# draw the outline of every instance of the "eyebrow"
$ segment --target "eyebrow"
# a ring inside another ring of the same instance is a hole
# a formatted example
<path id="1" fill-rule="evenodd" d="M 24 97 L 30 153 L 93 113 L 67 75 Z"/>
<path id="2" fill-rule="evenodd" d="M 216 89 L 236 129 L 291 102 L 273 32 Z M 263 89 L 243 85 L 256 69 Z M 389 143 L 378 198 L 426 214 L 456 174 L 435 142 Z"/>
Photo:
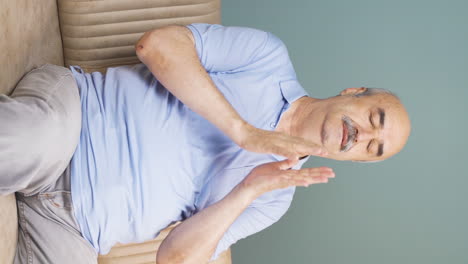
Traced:
<path id="1" fill-rule="evenodd" d="M 378 108 L 378 112 L 380 121 L 379 121 L 381 129 L 382 128 L 384 127 L 385 119 L 385 113 L 384 109 L 380 108 Z M 382 143 L 381 142 L 378 146 L 377 157 L 379 157 L 383 155 L 383 150 L 384 144 Z"/>
<path id="2" fill-rule="evenodd" d="M 378 148 L 377 157 L 379 157 L 383 155 L 383 146 L 384 146 L 382 143 L 378 145 Z"/>
<path id="3" fill-rule="evenodd" d="M 385 119 L 385 113 L 384 109 L 380 108 L 378 108 L 378 111 L 380 119 L 380 127 L 382 128 L 384 127 Z"/>

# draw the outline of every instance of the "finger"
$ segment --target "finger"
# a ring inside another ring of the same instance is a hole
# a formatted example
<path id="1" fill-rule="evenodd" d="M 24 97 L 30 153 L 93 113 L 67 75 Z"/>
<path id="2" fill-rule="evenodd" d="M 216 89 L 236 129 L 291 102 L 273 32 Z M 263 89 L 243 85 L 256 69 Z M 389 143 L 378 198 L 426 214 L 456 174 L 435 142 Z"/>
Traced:
<path id="1" fill-rule="evenodd" d="M 328 155 L 328 151 L 323 147 L 305 140 L 301 139 L 300 141 L 295 144 L 295 148 L 296 152 L 302 156 L 308 155 L 326 157 L 324 156 Z"/>
<path id="2" fill-rule="evenodd" d="M 281 142 L 281 144 L 271 146 L 271 150 L 267 152 L 273 153 L 284 157 L 285 157 L 290 160 L 295 160 L 299 158 L 299 156 L 290 142 Z"/>
<path id="3" fill-rule="evenodd" d="M 309 180 L 305 181 L 304 187 L 308 187 L 309 185 L 313 184 L 328 183 L 329 181 L 330 180 L 326 177 L 322 176 L 317 176 L 319 177 L 314 177 Z"/>
<path id="4" fill-rule="evenodd" d="M 331 168 L 323 167 L 319 167 L 321 168 L 313 168 L 303 169 L 299 171 L 296 172 L 299 173 L 300 173 L 300 177 L 301 177 L 305 180 L 312 179 L 310 178 L 318 177 L 333 178 L 336 176 Z"/>
<path id="5" fill-rule="evenodd" d="M 321 146 L 299 137 L 292 137 L 288 136 L 288 138 L 282 140 L 287 140 L 287 145 L 282 148 L 282 150 L 280 146 L 277 151 L 281 151 L 284 156 L 290 158 L 297 156 L 301 157 L 303 156 L 307 156 L 311 155 L 324 157 L 329 153 L 325 148 Z"/>
<path id="6" fill-rule="evenodd" d="M 305 172 L 303 173 L 311 174 L 315 172 L 315 173 L 319 173 L 323 176 L 330 177 L 330 178 L 334 178 L 335 176 L 335 174 L 332 168 L 326 167 L 319 167 L 315 168 L 306 168 L 299 170 L 301 171 Z"/>
<path id="7" fill-rule="evenodd" d="M 296 170 L 293 170 L 292 174 L 298 175 L 299 174 L 303 177 L 310 177 L 314 176 L 321 175 L 329 177 L 334 177 L 335 175 L 332 168 L 326 167 L 317 167 L 313 168 L 304 168 Z"/>
<path id="8" fill-rule="evenodd" d="M 287 170 L 291 168 L 297 164 L 299 160 L 297 158 L 293 158 L 291 159 L 286 159 L 282 161 L 277 162 L 278 168 L 281 170 Z"/>
<path id="9" fill-rule="evenodd" d="M 289 183 L 289 186 L 301 186 L 306 187 L 312 184 L 328 183 L 329 179 L 327 177 L 323 176 L 316 176 L 306 180 L 302 179 L 295 179 Z"/>
<path id="10" fill-rule="evenodd" d="M 324 179 L 328 180 L 330 178 L 334 178 L 335 174 L 331 168 L 323 167 L 318 168 L 312 168 L 297 170 L 292 170 L 284 171 L 282 176 L 289 186 L 294 186 L 292 185 L 300 186 L 305 184 L 309 184 L 316 183 L 317 180 Z"/>
<path id="11" fill-rule="evenodd" d="M 308 170 L 288 170 L 283 172 L 283 177 L 288 180 L 298 180 L 296 181 L 304 180 L 306 181 L 315 177 L 326 177 L 326 178 L 334 176 L 333 172 L 328 171 L 316 170 L 306 171 Z"/>

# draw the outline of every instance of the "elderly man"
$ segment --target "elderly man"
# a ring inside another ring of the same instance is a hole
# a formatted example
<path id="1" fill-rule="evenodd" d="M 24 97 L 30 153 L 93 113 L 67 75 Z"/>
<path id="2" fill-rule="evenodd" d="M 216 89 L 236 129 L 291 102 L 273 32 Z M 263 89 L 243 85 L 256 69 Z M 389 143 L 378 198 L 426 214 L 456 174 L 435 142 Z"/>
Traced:
<path id="1" fill-rule="evenodd" d="M 96 263 L 97 253 L 106 254 L 115 243 L 140 242 L 154 238 L 163 228 L 176 221 L 182 221 L 162 243 L 157 256 L 157 263 L 206 263 L 238 240 L 261 230 L 276 222 L 288 209 L 296 186 L 324 183 L 334 176 L 333 170 L 324 167 L 300 169 L 307 156 L 314 155 L 340 160 L 373 161 L 386 159 L 402 149 L 410 133 L 410 123 L 405 109 L 393 94 L 380 89 L 348 88 L 335 97 L 320 99 L 309 97 L 297 80 L 284 44 L 273 34 L 254 29 L 203 24 L 194 24 L 187 26 L 170 26 L 145 33 L 135 46 L 137 54 L 143 64 L 109 68 L 106 74 L 82 72 L 76 65 L 71 70 L 47 64 L 29 73 L 20 83 L 11 97 L 0 97 L 0 119 L 4 125 L 0 130 L 0 169 L 2 193 L 17 192 L 20 223 L 20 232 L 15 262 L 64 263 Z"/>

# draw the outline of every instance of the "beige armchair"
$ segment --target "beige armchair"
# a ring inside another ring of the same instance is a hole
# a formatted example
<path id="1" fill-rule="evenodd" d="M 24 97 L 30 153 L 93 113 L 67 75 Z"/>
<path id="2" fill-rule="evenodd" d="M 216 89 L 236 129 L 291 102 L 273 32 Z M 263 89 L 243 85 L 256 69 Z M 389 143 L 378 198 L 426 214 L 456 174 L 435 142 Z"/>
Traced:
<path id="1" fill-rule="evenodd" d="M 25 73 L 38 66 L 47 63 L 66 66 L 71 65 L 80 65 L 85 71 L 105 71 L 107 67 L 121 65 L 139 63 L 133 48 L 134 43 L 145 31 L 168 24 L 187 24 L 197 22 L 220 23 L 220 0 L 43 0 L 39 1 L 21 0 L 0 0 L 0 52 L 0 58 L 3 65 L 0 71 L 0 93 L 9 94 Z M 168 227 L 155 240 L 140 244 L 116 245 L 109 254 L 99 257 L 99 264 L 155 263 L 156 250 L 161 242 L 172 228 Z M 11 263 L 14 255 L 17 241 L 17 216 L 15 195 L 0 196 L 0 263 Z M 232 262 L 229 249 L 213 264 L 228 264 Z"/>

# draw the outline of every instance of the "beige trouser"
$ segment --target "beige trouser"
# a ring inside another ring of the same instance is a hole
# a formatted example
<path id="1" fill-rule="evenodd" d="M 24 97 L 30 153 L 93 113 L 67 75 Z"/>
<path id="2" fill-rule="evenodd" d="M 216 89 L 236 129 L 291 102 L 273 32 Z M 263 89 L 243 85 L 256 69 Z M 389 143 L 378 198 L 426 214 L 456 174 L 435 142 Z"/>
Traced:
<path id="1" fill-rule="evenodd" d="M 0 95 L 0 194 L 7 194 L 19 191 L 28 196 L 39 192 L 55 181 L 67 167 L 77 145 L 81 127 L 81 111 L 79 94 L 77 86 L 71 71 L 63 67 L 46 64 L 26 74 L 16 87 L 11 96 Z"/>
<path id="2" fill-rule="evenodd" d="M 71 71 L 63 67 L 47 64 L 28 73 L 18 84 L 11 96 L 0 95 L 0 195 L 16 192 L 19 224 L 18 244 L 14 263 L 96 263 L 97 256 L 93 248 L 82 236 L 73 212 L 70 188 L 69 162 L 78 143 L 81 126 L 81 107 L 78 88 Z"/>

